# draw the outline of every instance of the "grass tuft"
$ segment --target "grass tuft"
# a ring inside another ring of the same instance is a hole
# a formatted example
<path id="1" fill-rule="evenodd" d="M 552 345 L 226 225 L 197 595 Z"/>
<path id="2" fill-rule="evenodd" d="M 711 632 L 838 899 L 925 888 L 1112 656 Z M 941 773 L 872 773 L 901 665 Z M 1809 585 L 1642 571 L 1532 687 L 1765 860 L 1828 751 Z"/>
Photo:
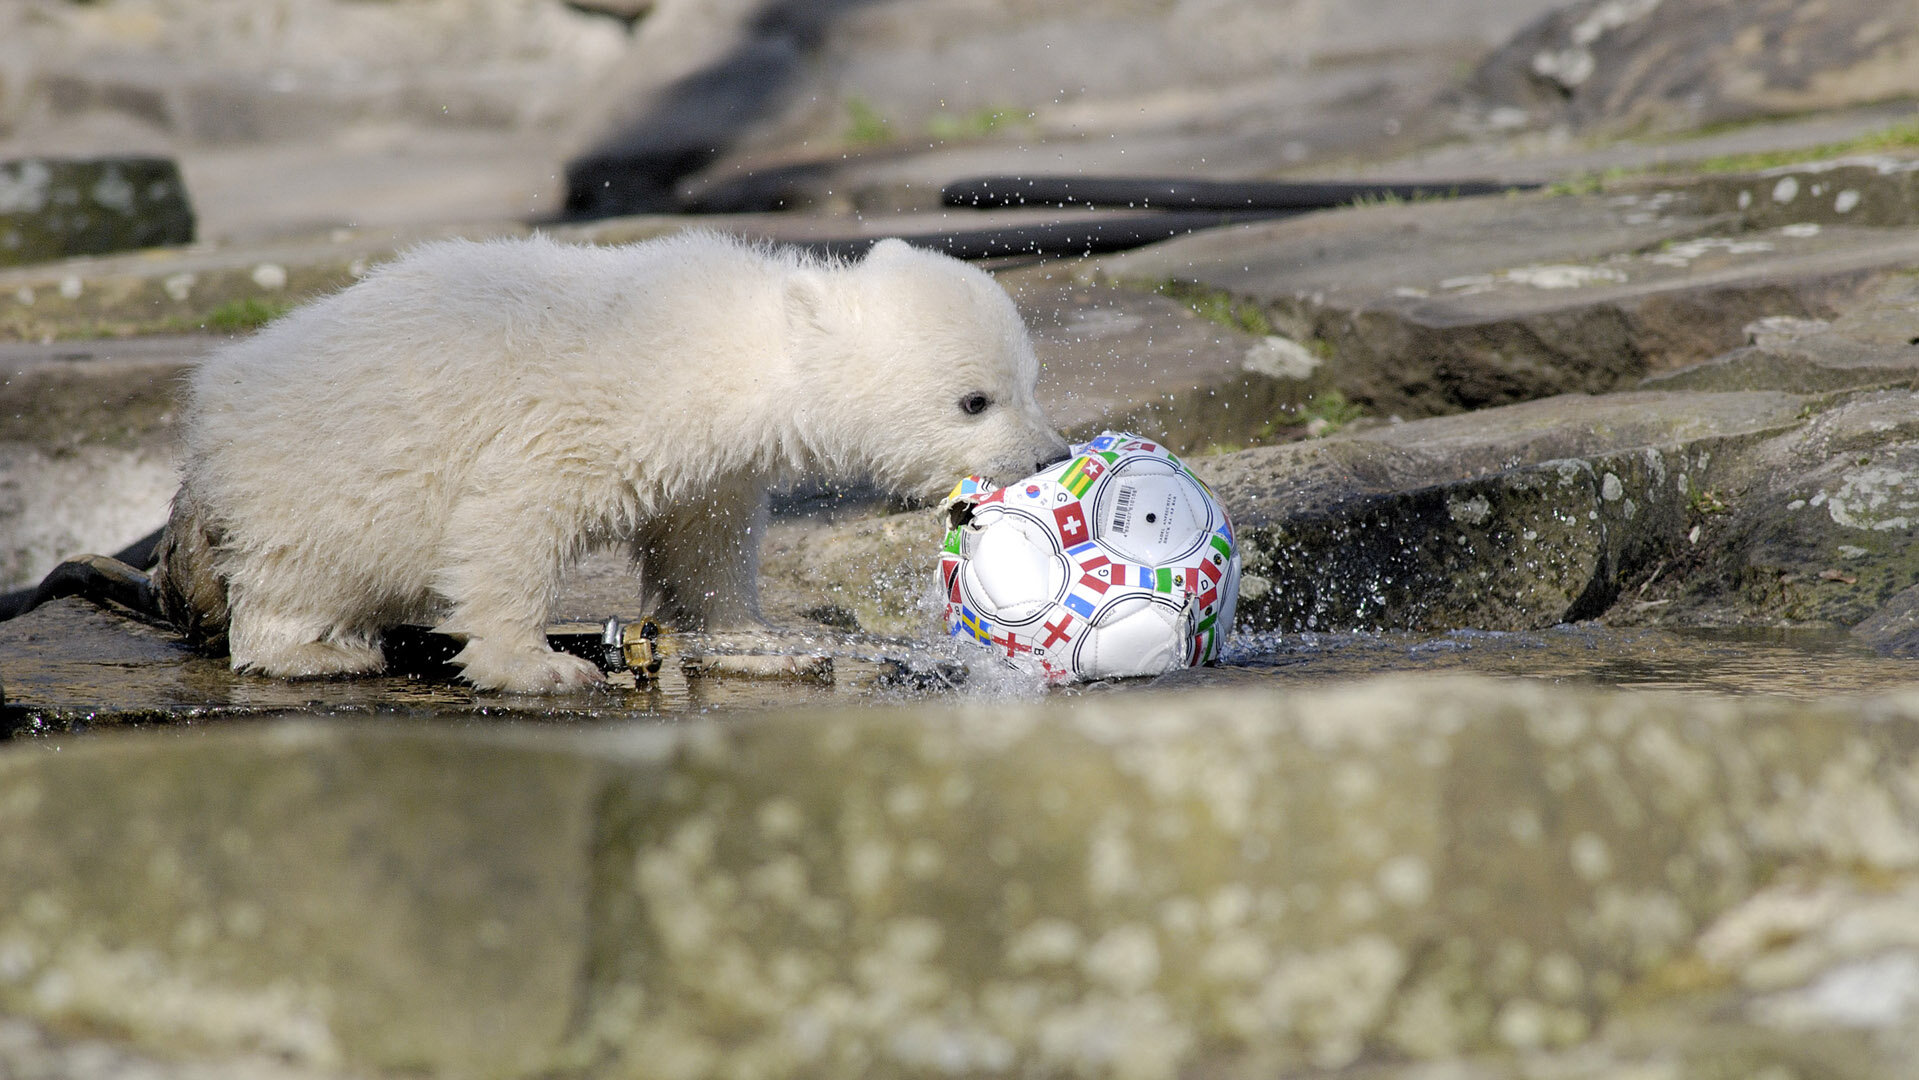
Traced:
<path id="1" fill-rule="evenodd" d="M 854 96 L 845 102 L 845 110 L 847 115 L 846 140 L 856 145 L 877 145 L 893 141 L 895 134 L 889 121 L 868 101 Z"/>
<path id="2" fill-rule="evenodd" d="M 258 329 L 289 311 L 292 305 L 256 297 L 248 297 L 228 301 L 207 312 L 200 324 L 205 329 L 233 333 Z"/>
<path id="3" fill-rule="evenodd" d="M 1706 159 L 1686 168 L 1703 173 L 1746 173 L 1864 154 L 1919 150 L 1919 119 L 1903 122 L 1847 140 L 1804 148 L 1718 156 Z"/>
<path id="4" fill-rule="evenodd" d="M 1169 279 L 1155 284 L 1152 291 L 1184 304 L 1201 316 L 1224 326 L 1261 337 L 1274 334 L 1275 330 L 1267 314 L 1256 302 L 1239 300 L 1227 291 L 1180 279 Z"/>
<path id="5" fill-rule="evenodd" d="M 1364 408 L 1348 399 L 1337 388 L 1328 388 L 1310 398 L 1298 412 L 1298 420 L 1307 424 L 1311 433 L 1317 436 L 1330 434 L 1367 415 Z"/>
<path id="6" fill-rule="evenodd" d="M 943 111 L 933 114 L 926 122 L 927 134 L 935 140 L 954 141 L 972 138 L 983 138 L 1029 117 L 1006 107 L 984 107 L 969 112 L 957 114 Z"/>

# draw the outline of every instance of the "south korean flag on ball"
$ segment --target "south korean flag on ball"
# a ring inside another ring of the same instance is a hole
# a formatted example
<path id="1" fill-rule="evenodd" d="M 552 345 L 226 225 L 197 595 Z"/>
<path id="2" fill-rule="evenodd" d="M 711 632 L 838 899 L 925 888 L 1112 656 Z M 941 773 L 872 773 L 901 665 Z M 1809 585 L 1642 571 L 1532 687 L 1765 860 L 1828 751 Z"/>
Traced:
<path id="1" fill-rule="evenodd" d="M 1067 461 L 1000 489 L 974 476 L 961 481 L 948 500 L 948 528 L 940 559 L 948 632 L 992 651 L 1006 662 L 1056 681 L 1149 675 L 1215 660 L 1232 623 L 1239 578 L 1239 559 L 1229 517 L 1205 484 L 1158 442 L 1127 433 L 1108 432 L 1080 446 Z"/>

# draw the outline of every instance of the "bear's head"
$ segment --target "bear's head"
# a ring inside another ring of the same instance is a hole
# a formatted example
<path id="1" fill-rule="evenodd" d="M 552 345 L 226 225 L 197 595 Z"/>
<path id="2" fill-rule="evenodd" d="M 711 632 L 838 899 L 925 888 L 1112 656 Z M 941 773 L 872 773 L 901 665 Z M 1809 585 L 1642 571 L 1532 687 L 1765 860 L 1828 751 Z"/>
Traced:
<path id="1" fill-rule="evenodd" d="M 858 472 L 899 493 L 937 500 L 960 478 L 973 473 L 1010 481 L 1067 456 L 1067 445 L 1036 403 L 1038 363 L 1026 328 L 1008 295 L 988 274 L 957 259 L 885 239 L 858 264 L 828 272 L 801 272 L 788 289 L 788 313 L 797 333 L 809 338 L 798 374 L 807 382 L 799 424 L 803 441 L 832 468 Z"/>

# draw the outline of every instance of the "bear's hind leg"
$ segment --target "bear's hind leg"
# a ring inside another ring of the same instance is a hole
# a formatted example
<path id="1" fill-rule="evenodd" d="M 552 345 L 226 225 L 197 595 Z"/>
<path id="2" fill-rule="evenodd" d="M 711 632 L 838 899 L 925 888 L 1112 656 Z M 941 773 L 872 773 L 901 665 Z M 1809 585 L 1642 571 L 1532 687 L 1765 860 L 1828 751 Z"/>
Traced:
<path id="1" fill-rule="evenodd" d="M 239 595 L 233 607 L 228 639 L 232 669 L 289 679 L 375 674 L 385 670 L 383 650 L 370 635 L 340 631 L 321 620 L 263 611 L 259 601 Z"/>
<path id="2" fill-rule="evenodd" d="M 318 641 L 287 646 L 264 654 L 259 654 L 250 662 L 235 665 L 236 669 L 250 671 L 287 679 L 299 679 L 378 674 L 385 669 L 383 650 L 370 644 L 347 645 L 325 641 Z"/>
<path id="3" fill-rule="evenodd" d="M 671 621 L 687 629 L 722 630 L 764 627 L 758 604 L 758 545 L 768 520 L 764 497 L 756 488 L 716 492 L 705 505 L 663 516 L 647 524 L 632 547 L 640 568 L 644 597 Z"/>

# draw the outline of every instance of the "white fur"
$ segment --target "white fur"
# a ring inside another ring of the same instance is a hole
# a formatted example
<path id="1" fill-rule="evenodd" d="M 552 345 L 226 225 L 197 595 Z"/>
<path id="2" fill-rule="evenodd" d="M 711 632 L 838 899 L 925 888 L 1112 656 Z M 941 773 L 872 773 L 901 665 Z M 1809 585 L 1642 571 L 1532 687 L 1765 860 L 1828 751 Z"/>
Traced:
<path id="1" fill-rule="evenodd" d="M 757 529 L 768 484 L 804 472 L 866 475 L 894 490 L 935 498 L 967 472 L 1019 476 L 1066 451 L 1034 400 L 1037 364 L 1024 327 L 1005 293 L 980 270 L 888 240 L 856 264 L 838 265 L 699 233 L 611 249 L 530 240 L 431 243 L 207 358 L 191 377 L 182 502 L 203 516 L 229 605 L 232 666 L 286 677 L 379 670 L 382 629 L 421 620 L 467 640 L 455 662 L 478 687 L 540 692 L 599 681 L 592 664 L 548 650 L 542 630 L 563 570 L 590 544 L 625 542 L 639 561 L 644 602 L 686 625 L 720 627 L 757 622 Z M 982 391 L 994 405 L 968 416 L 960 400 Z"/>

